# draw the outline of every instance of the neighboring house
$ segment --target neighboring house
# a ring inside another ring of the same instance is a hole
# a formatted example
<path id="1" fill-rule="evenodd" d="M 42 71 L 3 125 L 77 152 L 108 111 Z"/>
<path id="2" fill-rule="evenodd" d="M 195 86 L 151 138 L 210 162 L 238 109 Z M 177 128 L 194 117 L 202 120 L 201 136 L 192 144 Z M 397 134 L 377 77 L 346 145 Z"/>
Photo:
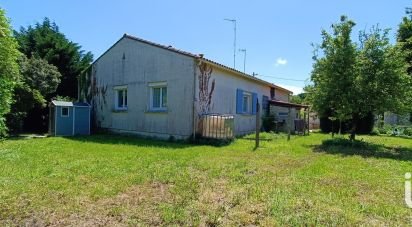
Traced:
<path id="1" fill-rule="evenodd" d="M 170 46 L 164 46 L 125 34 L 125 35 L 96 60 L 89 69 L 81 77 L 79 83 L 79 97 L 81 101 L 87 101 L 93 105 L 93 120 L 96 127 L 110 130 L 114 132 L 135 133 L 140 135 L 164 138 L 172 137 L 179 139 L 187 138 L 196 133 L 199 116 L 210 113 L 229 114 L 234 115 L 235 135 L 241 135 L 253 132 L 255 128 L 256 101 L 261 103 L 261 115 L 266 113 L 270 100 L 280 100 L 287 103 L 292 92 L 284 88 L 241 72 L 205 58 L 201 54 L 197 55 L 176 49 Z M 274 111 L 282 117 L 288 113 L 288 108 L 279 107 Z M 292 116 L 296 115 L 293 109 Z"/>
<path id="2" fill-rule="evenodd" d="M 411 125 L 411 118 L 410 114 L 400 115 L 393 113 L 389 112 L 385 112 L 384 115 L 384 122 L 385 124 L 394 125 Z"/>

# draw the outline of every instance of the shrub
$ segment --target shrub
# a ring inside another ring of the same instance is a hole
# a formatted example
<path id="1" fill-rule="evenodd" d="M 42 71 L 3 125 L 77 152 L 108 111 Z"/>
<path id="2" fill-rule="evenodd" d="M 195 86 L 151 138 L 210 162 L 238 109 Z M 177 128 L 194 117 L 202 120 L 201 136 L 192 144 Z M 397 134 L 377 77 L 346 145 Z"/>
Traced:
<path id="1" fill-rule="evenodd" d="M 412 136 L 412 128 L 406 128 L 403 132 L 404 135 L 408 136 Z"/>
<path id="2" fill-rule="evenodd" d="M 377 127 L 373 128 L 372 133 L 371 131 L 370 135 L 380 135 L 381 134 L 379 130 L 379 128 L 375 128 Z"/>
<path id="3" fill-rule="evenodd" d="M 275 124 L 276 117 L 273 115 L 268 115 L 263 117 L 262 118 L 262 125 L 263 131 L 268 132 L 277 130 L 276 129 L 276 122 Z"/>
<path id="4" fill-rule="evenodd" d="M 380 134 L 392 134 L 392 126 L 386 124 L 384 125 L 382 126 L 384 127 L 379 127 L 378 130 Z"/>

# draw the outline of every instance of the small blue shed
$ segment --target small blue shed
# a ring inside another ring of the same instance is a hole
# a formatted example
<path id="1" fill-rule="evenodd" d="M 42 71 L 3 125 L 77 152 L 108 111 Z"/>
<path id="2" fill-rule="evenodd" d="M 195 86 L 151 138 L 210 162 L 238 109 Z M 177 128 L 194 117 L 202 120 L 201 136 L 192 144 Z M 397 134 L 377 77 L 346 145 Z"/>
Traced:
<path id="1" fill-rule="evenodd" d="M 61 136 L 84 135 L 90 135 L 90 114 L 91 106 L 86 103 L 76 102 L 56 101 L 52 101 L 49 106 L 49 134 L 55 136 Z"/>

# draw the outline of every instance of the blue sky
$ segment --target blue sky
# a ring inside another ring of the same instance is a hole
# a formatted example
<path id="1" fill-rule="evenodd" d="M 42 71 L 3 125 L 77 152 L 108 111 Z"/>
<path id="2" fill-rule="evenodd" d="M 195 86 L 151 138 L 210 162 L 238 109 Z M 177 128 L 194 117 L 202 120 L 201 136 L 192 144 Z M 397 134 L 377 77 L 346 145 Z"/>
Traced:
<path id="1" fill-rule="evenodd" d="M 84 49 L 92 52 L 96 58 L 100 55 L 125 33 L 155 42 L 176 47 L 194 53 L 203 53 L 206 57 L 232 67 L 233 63 L 233 26 L 223 18 L 233 18 L 237 20 L 237 48 L 247 49 L 246 73 L 258 73 L 264 79 L 298 92 L 305 84 L 304 80 L 309 78 L 312 66 L 312 50 L 311 43 L 319 43 L 321 28 L 329 29 L 331 24 L 339 20 L 340 15 L 344 14 L 357 23 L 354 38 L 359 30 L 378 24 L 383 28 L 392 28 L 392 38 L 394 39 L 397 27 L 403 17 L 406 6 L 412 6 L 412 1 L 404 0 L 389 1 L 365 0 L 327 0 L 299 1 L 295 0 L 283 1 L 248 1 L 244 0 L 232 1 L 215 0 L 207 1 L 186 1 L 182 0 L 168 1 L 127 1 L 88 1 L 84 0 L 58 1 L 0 0 L 0 7 L 5 9 L 14 29 L 32 24 L 47 17 L 56 22 L 69 39 L 80 44 Z M 243 53 L 237 51 L 237 70 L 243 70 Z M 277 79 L 288 78 L 289 80 Z"/>

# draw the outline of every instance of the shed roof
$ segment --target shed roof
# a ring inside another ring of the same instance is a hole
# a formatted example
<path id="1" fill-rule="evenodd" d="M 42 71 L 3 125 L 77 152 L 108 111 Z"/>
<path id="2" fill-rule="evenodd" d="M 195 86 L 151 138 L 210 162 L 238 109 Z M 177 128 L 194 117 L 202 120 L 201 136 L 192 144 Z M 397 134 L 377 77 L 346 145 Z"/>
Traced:
<path id="1" fill-rule="evenodd" d="M 52 103 L 54 106 L 62 106 L 69 107 L 73 106 L 80 107 L 87 107 L 91 106 L 87 103 L 81 102 L 75 102 L 61 101 L 53 100 Z"/>

